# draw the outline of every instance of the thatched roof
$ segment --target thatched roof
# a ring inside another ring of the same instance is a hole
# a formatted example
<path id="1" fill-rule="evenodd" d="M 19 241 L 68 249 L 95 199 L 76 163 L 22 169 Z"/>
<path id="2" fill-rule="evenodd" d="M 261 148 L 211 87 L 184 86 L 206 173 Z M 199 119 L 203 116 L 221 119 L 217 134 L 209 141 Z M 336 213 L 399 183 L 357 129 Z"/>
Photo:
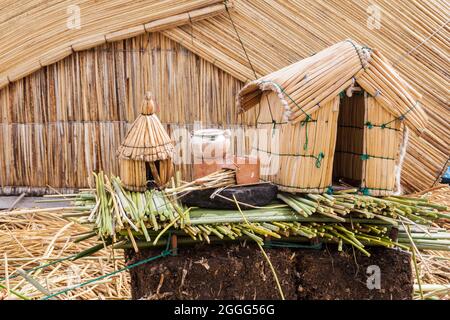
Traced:
<path id="1" fill-rule="evenodd" d="M 175 2 L 168 0 L 156 0 L 138 1 L 130 0 L 84 1 L 79 0 L 71 1 L 12 1 L 0 0 L 0 88 L 33 72 L 44 66 L 55 63 L 76 51 L 88 49 L 105 43 L 133 37 L 146 32 L 152 32 L 187 24 L 224 12 L 224 7 L 221 0 L 179 0 Z"/>
<path id="2" fill-rule="evenodd" d="M 346 40 L 321 51 L 312 56 L 249 83 L 240 91 L 237 97 L 237 103 L 244 111 L 258 104 L 263 91 L 270 90 L 277 93 L 285 109 L 285 119 L 295 123 L 304 120 L 308 117 L 312 117 L 319 108 L 337 96 L 340 92 L 356 84 L 372 95 L 390 114 L 399 119 L 404 119 L 405 123 L 419 134 L 426 129 L 427 117 L 420 105 L 421 96 L 404 81 L 393 69 L 380 53 L 361 46 L 350 40 Z"/>
<path id="3" fill-rule="evenodd" d="M 173 157 L 174 148 L 171 140 L 168 134 L 165 130 L 159 119 L 154 112 L 156 108 L 150 92 L 148 92 L 143 101 L 141 107 L 141 113 L 132 125 L 125 138 L 118 150 L 118 156 L 123 159 L 136 160 L 154 162 L 160 160 L 164 160 Z"/>

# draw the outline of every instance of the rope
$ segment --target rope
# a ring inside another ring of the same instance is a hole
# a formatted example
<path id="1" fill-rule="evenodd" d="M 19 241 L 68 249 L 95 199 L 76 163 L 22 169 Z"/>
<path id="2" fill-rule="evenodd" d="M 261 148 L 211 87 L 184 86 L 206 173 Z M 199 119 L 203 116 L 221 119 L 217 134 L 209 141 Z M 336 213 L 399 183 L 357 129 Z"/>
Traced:
<path id="1" fill-rule="evenodd" d="M 227 13 L 229 19 L 242 48 L 249 65 L 254 75 L 255 79 L 255 81 L 258 77 L 255 69 L 253 66 L 243 42 L 238 31 L 233 19 L 232 18 L 231 14 L 227 5 L 227 0 L 225 0 L 224 3 L 225 9 Z M 269 109 L 270 115 L 273 123 L 274 123 L 272 135 L 274 134 L 275 130 L 275 122 L 272 111 L 271 106 L 271 105 L 267 96 L 266 95 L 267 102 Z M 256 120 L 256 122 L 259 118 L 259 113 Z"/>
<path id="2" fill-rule="evenodd" d="M 374 124 L 369 121 L 367 121 L 364 125 L 368 127 L 368 129 L 373 129 L 371 128 L 377 127 L 383 129 L 387 129 L 397 131 L 401 131 L 401 130 L 387 126 L 387 124 L 386 123 L 378 125 L 379 124 Z"/>
<path id="3" fill-rule="evenodd" d="M 416 50 L 428 41 L 441 30 L 447 25 L 450 20 L 448 20 L 429 36 L 426 38 L 420 43 L 415 47 L 410 50 L 398 58 L 393 64 L 393 66 L 395 66 L 400 62 L 402 61 L 413 52 Z"/>
<path id="4" fill-rule="evenodd" d="M 363 60 L 361 56 L 361 53 L 351 39 L 348 39 L 344 41 L 351 43 L 351 44 L 354 48 L 357 54 L 360 61 L 361 65 L 364 70 L 366 69 L 366 65 L 365 67 Z M 365 46 L 361 47 L 366 49 L 371 50 L 369 47 Z"/>
<path id="5" fill-rule="evenodd" d="M 95 282 L 114 275 L 123 272 L 141 265 L 158 259 L 166 256 L 173 255 L 173 248 L 169 250 L 171 233 L 169 233 L 167 243 L 165 249 L 159 255 L 144 259 L 132 264 L 104 275 L 95 278 L 84 282 L 77 285 L 57 292 L 47 296 L 41 300 L 47 300 L 51 298 L 68 292 L 79 288 Z"/>
<path id="6" fill-rule="evenodd" d="M 318 120 L 313 120 L 311 116 L 307 113 L 299 106 L 297 102 L 293 100 L 291 96 L 286 92 L 282 86 L 277 83 L 273 81 L 268 80 L 264 80 L 259 82 L 259 84 L 269 83 L 270 84 L 274 86 L 278 89 L 278 92 L 282 92 L 285 96 L 287 96 L 292 103 L 306 116 L 306 119 L 300 122 L 302 127 L 303 126 L 305 125 L 305 142 L 303 147 L 304 151 L 308 149 L 309 140 L 308 133 L 308 128 L 307 126 L 308 122 L 315 122 Z M 319 103 L 318 106 L 320 107 Z M 272 119 L 273 121 L 273 116 Z"/>
<path id="7" fill-rule="evenodd" d="M 385 129 L 386 128 L 388 124 L 392 123 L 393 122 L 398 120 L 403 121 L 406 117 L 407 114 L 416 108 L 419 103 L 417 100 L 413 107 L 410 108 L 404 113 L 390 121 L 381 125 L 382 127 L 383 125 Z"/>
<path id="8" fill-rule="evenodd" d="M 288 97 L 291 102 L 306 116 L 306 119 L 301 123 L 305 122 L 309 122 L 313 121 L 311 115 L 310 115 L 303 110 L 302 107 L 299 106 L 297 102 L 292 99 L 290 95 L 286 92 L 282 86 L 275 82 L 270 80 L 262 80 L 264 81 L 259 81 L 259 85 L 260 84 L 268 83 L 273 85 L 279 89 L 284 95 Z"/>
<path id="9" fill-rule="evenodd" d="M 242 40 L 237 29 L 230 13 L 229 9 L 227 5 L 227 0 L 225 0 L 224 3 L 225 9 L 238 39 L 240 43 L 246 57 L 250 66 L 251 70 L 252 70 L 255 77 L 255 79 L 257 79 L 257 75 L 252 63 L 251 62 L 244 45 Z"/>
<path id="10" fill-rule="evenodd" d="M 252 149 L 257 151 L 262 152 L 269 154 L 272 154 L 278 156 L 284 156 L 303 157 L 312 158 L 316 159 L 316 160 L 315 164 L 317 168 L 320 168 L 321 166 L 321 162 L 325 156 L 326 155 L 322 152 L 321 152 L 316 156 L 317 155 L 307 154 L 297 154 L 281 153 L 277 153 L 271 152 L 257 148 L 252 148 Z"/>
<path id="11" fill-rule="evenodd" d="M 327 194 L 332 195 L 334 191 L 333 186 L 331 185 L 327 187 L 326 192 Z"/>
<path id="12" fill-rule="evenodd" d="M 363 160 L 368 160 L 371 158 L 375 158 L 387 160 L 395 160 L 394 158 L 384 157 L 383 156 L 371 155 L 363 153 L 359 153 L 348 151 L 346 151 L 336 150 L 335 153 L 345 153 L 360 156 L 360 159 Z"/>

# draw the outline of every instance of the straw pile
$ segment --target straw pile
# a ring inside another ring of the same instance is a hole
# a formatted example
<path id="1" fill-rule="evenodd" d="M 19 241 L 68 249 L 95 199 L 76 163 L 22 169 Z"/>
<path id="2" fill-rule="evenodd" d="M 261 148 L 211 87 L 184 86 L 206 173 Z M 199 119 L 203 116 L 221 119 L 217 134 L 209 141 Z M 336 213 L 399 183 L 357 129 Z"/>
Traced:
<path id="1" fill-rule="evenodd" d="M 25 270 L 55 259 L 79 253 L 98 243 L 94 238 L 86 239 L 79 243 L 74 243 L 77 234 L 89 232 L 92 227 L 71 223 L 61 217 L 61 213 L 20 214 L 16 211 L 14 215 L 10 214 L 1 216 L 0 223 L 0 244 L 7 254 L 8 275 L 16 276 L 19 267 Z M 245 217 L 254 226 L 250 227 L 244 225 L 221 228 L 217 223 L 232 218 L 237 222 L 244 223 L 242 215 L 235 211 L 190 213 L 192 232 L 203 231 L 211 242 L 219 237 L 228 238 L 236 232 L 256 234 L 256 240 L 265 236 L 256 232 L 266 233 L 270 231 L 282 234 L 287 233 L 304 236 L 315 230 L 336 238 L 336 233 L 348 238 L 349 232 L 339 228 L 340 221 L 331 218 L 326 225 L 333 228 L 325 230 L 322 223 L 305 223 L 300 219 L 311 219 L 298 215 L 299 222 L 291 223 L 281 219 L 277 222 L 273 220 L 273 213 L 278 210 L 277 217 L 289 216 L 275 208 L 267 213 L 272 217 L 272 222 L 258 224 L 261 218 L 270 219 L 258 210 L 245 211 Z M 32 277 L 53 291 L 71 286 L 123 266 L 123 257 L 119 256 L 121 251 L 116 251 L 116 260 L 111 260 L 110 251 L 103 250 L 93 254 L 94 257 L 85 257 L 75 261 L 65 261 L 35 272 L 29 273 Z M 418 255 L 421 286 L 425 298 L 448 298 L 448 286 L 450 281 L 448 277 L 448 253 L 440 251 L 425 251 Z M 115 276 L 59 297 L 63 299 L 130 299 L 128 273 L 124 272 Z M 435 189 L 411 196 L 416 198 L 425 194 L 428 200 L 450 206 L 450 187 L 440 186 Z M 39 298 L 45 295 L 37 290 L 28 282 L 21 277 L 10 279 L 10 288 L 29 297 Z M 375 224 L 369 219 L 362 223 L 353 218 L 353 224 L 357 230 L 365 232 L 372 227 L 372 237 L 379 237 L 379 232 L 389 227 L 390 222 L 385 221 L 385 225 Z M 319 208 L 329 207 L 329 200 L 335 198 L 333 206 L 340 206 L 343 199 L 350 199 L 354 195 L 344 194 L 332 196 L 324 195 Z M 0 278 L 5 277 L 5 260 L 2 255 L 0 273 Z M 143 240 L 135 239 L 138 246 L 154 245 Z M 205 229 L 203 223 L 216 223 L 216 227 Z M 133 248 L 132 243 L 118 245 L 119 247 Z M 415 298 L 421 298 L 416 282 Z M 67 196 L 69 201 L 81 195 Z M 1 295 L 5 299 L 5 290 L 0 289 Z M 356 232 L 357 237 L 367 237 L 363 234 Z M 308 202 L 302 202 L 297 198 L 303 205 L 310 206 Z M 363 195 L 355 198 L 365 199 Z M 308 197 L 300 197 L 305 201 Z M 76 277 L 79 272 L 82 277 Z M 152 237 L 158 235 L 151 233 Z M 160 240 L 164 246 L 164 240 Z M 8 298 L 14 298 L 13 294 Z"/>
<path id="2" fill-rule="evenodd" d="M 164 31 L 163 34 L 179 42 L 203 58 L 213 63 L 243 82 L 268 74 L 309 56 L 337 42 L 350 37 L 357 42 L 382 51 L 402 76 L 423 95 L 423 103 L 430 118 L 429 131 L 420 138 L 411 137 L 402 177 L 402 182 L 408 191 L 425 189 L 433 185 L 442 173 L 448 158 L 448 143 L 450 136 L 449 123 L 445 120 L 450 117 L 447 105 L 447 73 L 449 64 L 446 53 L 447 49 L 447 42 L 444 35 L 447 20 L 445 4 L 440 2 L 368 1 L 321 1 L 307 0 L 294 2 L 278 0 L 274 1 L 250 1 L 234 0 L 235 9 L 230 13 L 251 62 L 250 66 L 227 14 L 195 23 L 192 27 L 181 27 Z M 380 9 L 381 19 L 381 28 L 369 28 L 368 24 L 373 18 L 367 8 Z"/>
<path id="3" fill-rule="evenodd" d="M 450 268 L 449 264 L 450 258 L 450 253 L 441 251 L 426 250 L 419 255 L 418 260 L 419 279 L 421 283 L 421 288 L 423 292 L 423 296 L 426 298 L 450 299 Z M 439 185 L 435 187 L 413 195 L 411 196 L 424 196 L 431 201 L 450 206 L 450 187 L 447 185 Z M 415 298 L 419 300 L 422 296 L 420 293 L 418 282 L 416 278 L 415 291 Z M 450 224 L 448 220 L 442 220 L 439 224 L 447 230 L 450 230 Z"/>
<path id="4" fill-rule="evenodd" d="M 98 242 L 92 238 L 79 243 L 74 242 L 78 234 L 87 233 L 90 229 L 62 218 L 60 213 L 47 212 L 37 214 L 4 216 L 0 212 L 0 245 L 2 249 L 2 255 L 0 259 L 0 278 L 4 279 L 8 275 L 12 277 L 8 282 L 2 280 L 1 284 L 26 297 L 34 299 L 42 298 L 46 295 L 18 273 L 17 269 L 28 270 L 76 254 L 94 245 Z M 65 261 L 28 273 L 29 277 L 37 281 L 49 291 L 54 292 L 70 287 L 82 282 L 110 272 L 124 266 L 124 259 L 118 251 L 113 257 L 109 250 L 101 250 L 92 256 L 74 261 Z M 58 299 L 130 299 L 129 277 L 127 273 L 121 273 L 84 287 L 69 292 L 58 297 Z M 5 288 L 0 288 L 0 299 L 21 299 L 12 294 L 7 297 Z"/>

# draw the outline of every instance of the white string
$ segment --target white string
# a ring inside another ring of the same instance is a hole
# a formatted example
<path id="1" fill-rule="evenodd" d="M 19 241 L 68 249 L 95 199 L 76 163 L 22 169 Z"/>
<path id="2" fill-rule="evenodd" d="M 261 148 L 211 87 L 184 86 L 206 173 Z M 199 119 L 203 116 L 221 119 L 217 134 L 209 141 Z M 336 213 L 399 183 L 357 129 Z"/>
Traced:
<path id="1" fill-rule="evenodd" d="M 423 40 L 420 44 L 413 48 L 403 55 L 398 58 L 393 64 L 393 66 L 396 66 L 398 63 L 402 61 L 413 52 L 418 49 L 418 48 L 424 44 L 429 40 L 442 29 L 447 25 L 450 20 L 450 19 L 449 19 L 440 27 L 429 36 Z"/>

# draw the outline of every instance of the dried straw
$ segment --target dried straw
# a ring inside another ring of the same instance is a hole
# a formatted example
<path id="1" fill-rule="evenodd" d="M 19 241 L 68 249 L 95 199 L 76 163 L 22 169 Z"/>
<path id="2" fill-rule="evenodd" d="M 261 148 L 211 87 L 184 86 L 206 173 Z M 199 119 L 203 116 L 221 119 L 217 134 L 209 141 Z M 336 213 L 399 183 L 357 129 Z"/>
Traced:
<path id="1" fill-rule="evenodd" d="M 87 239 L 79 243 L 73 243 L 78 234 L 90 232 L 90 228 L 69 222 L 61 217 L 60 213 L 40 213 L 23 216 L 5 216 L 0 219 L 0 243 L 2 250 L 7 256 L 7 261 L 0 259 L 0 278 L 4 278 L 7 272 L 12 277 L 9 281 L 10 289 L 29 298 L 37 299 L 46 296 L 16 272 L 20 268 L 26 270 L 76 254 L 98 243 L 96 238 Z M 123 256 L 111 256 L 111 252 L 104 249 L 98 252 L 94 256 L 73 261 L 64 261 L 27 274 L 51 292 L 55 292 L 120 268 L 125 265 Z M 93 284 L 70 292 L 59 297 L 61 299 L 129 299 L 131 295 L 129 285 L 129 275 L 125 273 L 120 273 L 114 276 Z M 8 295 L 5 290 L 0 289 L 0 299 L 19 299 L 14 294 Z"/>

